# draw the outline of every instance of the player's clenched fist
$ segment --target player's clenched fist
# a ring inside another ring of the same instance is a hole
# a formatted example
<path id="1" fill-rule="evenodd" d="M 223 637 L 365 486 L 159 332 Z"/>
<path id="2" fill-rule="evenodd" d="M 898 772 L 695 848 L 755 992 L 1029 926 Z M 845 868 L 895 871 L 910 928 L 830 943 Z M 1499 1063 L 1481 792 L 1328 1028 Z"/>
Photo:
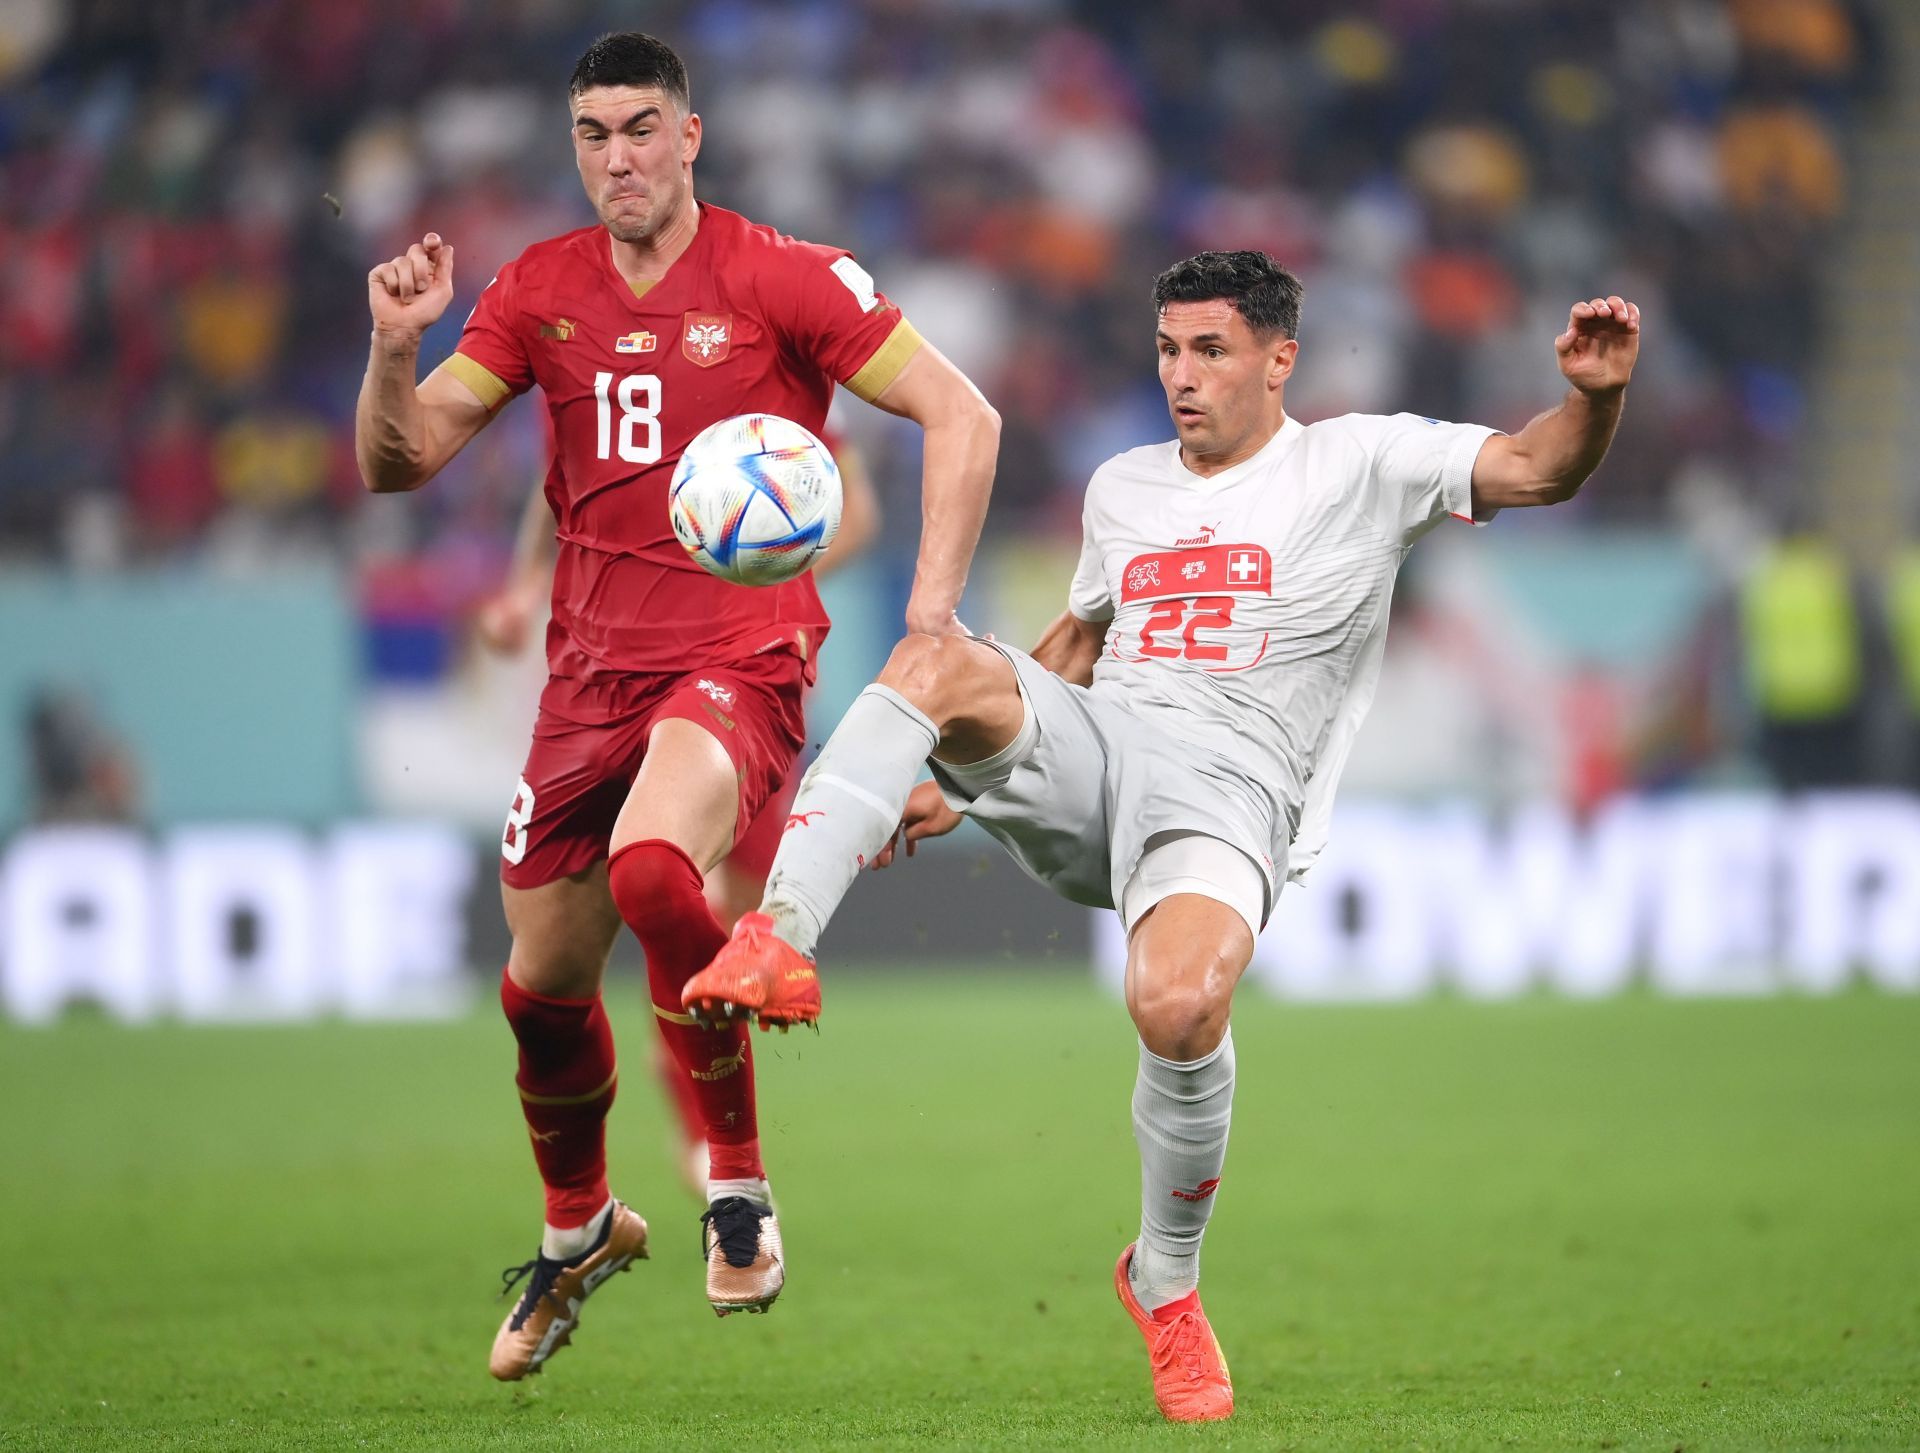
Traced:
<path id="1" fill-rule="evenodd" d="M 1616 295 L 1575 304 L 1570 311 L 1569 326 L 1554 342 L 1562 373 L 1572 385 L 1590 394 L 1625 387 L 1635 364 L 1640 340 L 1640 309 Z"/>
<path id="2" fill-rule="evenodd" d="M 368 276 L 369 303 L 375 327 L 384 330 L 421 333 L 441 317 L 452 298 L 454 248 L 431 231 L 404 254 L 372 269 Z"/>

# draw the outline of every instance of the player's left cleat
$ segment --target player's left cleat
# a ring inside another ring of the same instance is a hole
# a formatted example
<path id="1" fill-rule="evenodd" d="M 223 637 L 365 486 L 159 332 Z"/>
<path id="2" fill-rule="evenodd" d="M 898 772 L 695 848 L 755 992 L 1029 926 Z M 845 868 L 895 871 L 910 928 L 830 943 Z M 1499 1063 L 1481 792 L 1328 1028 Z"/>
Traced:
<path id="1" fill-rule="evenodd" d="M 701 1218 L 703 1255 L 707 1264 L 707 1295 L 714 1312 L 723 1317 L 733 1312 L 766 1313 L 784 1286 L 784 1258 L 780 1232 L 775 1212 L 743 1197 L 731 1196 L 715 1201 Z"/>
<path id="2" fill-rule="evenodd" d="M 496 1379 L 510 1382 L 540 1371 L 552 1354 L 569 1343 L 579 1324 L 582 1304 L 610 1275 L 629 1269 L 633 1260 L 647 1258 L 647 1223 L 626 1204 L 615 1201 L 598 1242 L 571 1264 L 539 1255 L 533 1260 L 503 1273 L 503 1298 L 523 1276 L 531 1278 L 514 1311 L 502 1323 L 492 1349 L 488 1371 Z"/>
<path id="3" fill-rule="evenodd" d="M 1227 1364 L 1195 1292 L 1157 1313 L 1147 1312 L 1132 1291 L 1129 1270 L 1135 1247 L 1130 1244 L 1121 1254 L 1115 1269 L 1115 1286 L 1120 1301 L 1143 1335 L 1149 1349 L 1154 1395 L 1162 1414 L 1171 1421 L 1194 1422 L 1228 1419 L 1234 1411 L 1233 1393 Z"/>
<path id="4" fill-rule="evenodd" d="M 755 1019 L 763 1029 L 771 1025 L 816 1024 L 821 1011 L 820 987 L 814 962 L 773 934 L 773 922 L 767 915 L 756 912 L 743 915 L 713 962 L 686 982 L 682 995 L 683 1007 L 704 1023 L 719 1024 L 743 1018 Z"/>

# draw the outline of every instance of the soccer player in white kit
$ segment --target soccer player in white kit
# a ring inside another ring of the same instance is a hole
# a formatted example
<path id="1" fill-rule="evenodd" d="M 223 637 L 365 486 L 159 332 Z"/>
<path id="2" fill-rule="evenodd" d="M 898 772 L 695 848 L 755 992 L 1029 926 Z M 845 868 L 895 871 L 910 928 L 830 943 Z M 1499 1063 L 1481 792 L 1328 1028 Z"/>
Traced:
<path id="1" fill-rule="evenodd" d="M 1086 493 L 1083 548 L 1066 609 L 1030 654 L 979 638 L 909 635 L 849 711 L 802 783 L 758 913 L 744 916 L 725 950 L 685 987 L 685 1006 L 701 1016 L 811 1023 L 820 1010 L 814 944 L 859 869 L 974 817 L 1034 877 L 1075 902 L 1118 909 L 1129 936 L 1124 994 L 1141 1042 L 1132 1116 L 1142 1164 L 1142 1230 L 1115 1266 L 1116 1291 L 1147 1342 L 1157 1405 L 1173 1421 L 1224 1419 L 1234 1406 L 1227 1366 L 1198 1299 L 1199 1246 L 1221 1182 L 1234 1079 L 1230 999 L 1283 882 L 1299 878 L 1322 848 L 1338 776 L 1376 687 L 1394 578 L 1411 544 L 1444 519 L 1483 522 L 1498 510 L 1568 500 L 1607 452 L 1639 346 L 1639 309 L 1615 295 L 1576 303 L 1554 346 L 1567 394 L 1514 435 L 1411 415 L 1348 415 L 1305 425 L 1284 413 L 1284 388 L 1296 362 L 1301 284 L 1264 252 L 1203 252 L 1156 279 L 1158 368 L 1178 437 L 1121 454 L 1097 469 Z M 923 762 L 935 779 L 914 787 Z"/>

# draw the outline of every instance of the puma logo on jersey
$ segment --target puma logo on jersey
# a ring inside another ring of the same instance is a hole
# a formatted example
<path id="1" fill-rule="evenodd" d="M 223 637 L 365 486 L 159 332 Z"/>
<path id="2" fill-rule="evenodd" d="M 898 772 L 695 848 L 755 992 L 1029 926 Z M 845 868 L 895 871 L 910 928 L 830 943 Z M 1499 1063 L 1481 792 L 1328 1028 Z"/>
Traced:
<path id="1" fill-rule="evenodd" d="M 1193 1189 L 1175 1188 L 1171 1191 L 1172 1197 L 1194 1202 L 1205 1200 L 1214 1194 L 1219 1184 L 1219 1178 L 1209 1178 L 1199 1182 Z"/>
<path id="2" fill-rule="evenodd" d="M 1218 528 L 1218 524 L 1209 524 L 1201 527 L 1197 535 L 1175 541 L 1175 548 L 1206 546 L 1210 544 Z"/>
<path id="3" fill-rule="evenodd" d="M 554 324 L 542 324 L 539 331 L 541 338 L 558 341 L 569 341 L 578 326 L 577 322 L 562 317 Z"/>
<path id="4" fill-rule="evenodd" d="M 824 816 L 824 810 L 811 810 L 803 812 L 791 814 L 787 817 L 786 828 L 790 830 L 799 827 L 805 827 L 812 818 Z"/>

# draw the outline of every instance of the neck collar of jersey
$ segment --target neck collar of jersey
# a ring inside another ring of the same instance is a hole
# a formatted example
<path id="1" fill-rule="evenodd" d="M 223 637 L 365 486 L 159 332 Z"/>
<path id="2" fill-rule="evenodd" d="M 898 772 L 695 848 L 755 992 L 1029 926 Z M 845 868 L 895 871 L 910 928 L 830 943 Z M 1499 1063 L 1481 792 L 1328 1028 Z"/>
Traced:
<path id="1" fill-rule="evenodd" d="M 1172 441 L 1174 461 L 1181 474 L 1195 487 L 1204 490 L 1216 490 L 1236 483 L 1288 451 L 1304 429 L 1304 425 L 1288 414 L 1274 435 L 1252 455 L 1227 469 L 1211 475 L 1198 475 L 1186 465 L 1179 439 Z"/>
<path id="2" fill-rule="evenodd" d="M 708 229 L 702 203 L 694 197 L 695 231 L 687 246 L 667 267 L 660 278 L 637 284 L 628 279 L 620 269 L 614 255 L 615 243 L 610 233 L 602 229 L 606 244 L 600 249 L 603 263 L 621 292 L 634 304 L 640 304 L 672 279 L 683 263 L 701 247 L 703 238 Z"/>

